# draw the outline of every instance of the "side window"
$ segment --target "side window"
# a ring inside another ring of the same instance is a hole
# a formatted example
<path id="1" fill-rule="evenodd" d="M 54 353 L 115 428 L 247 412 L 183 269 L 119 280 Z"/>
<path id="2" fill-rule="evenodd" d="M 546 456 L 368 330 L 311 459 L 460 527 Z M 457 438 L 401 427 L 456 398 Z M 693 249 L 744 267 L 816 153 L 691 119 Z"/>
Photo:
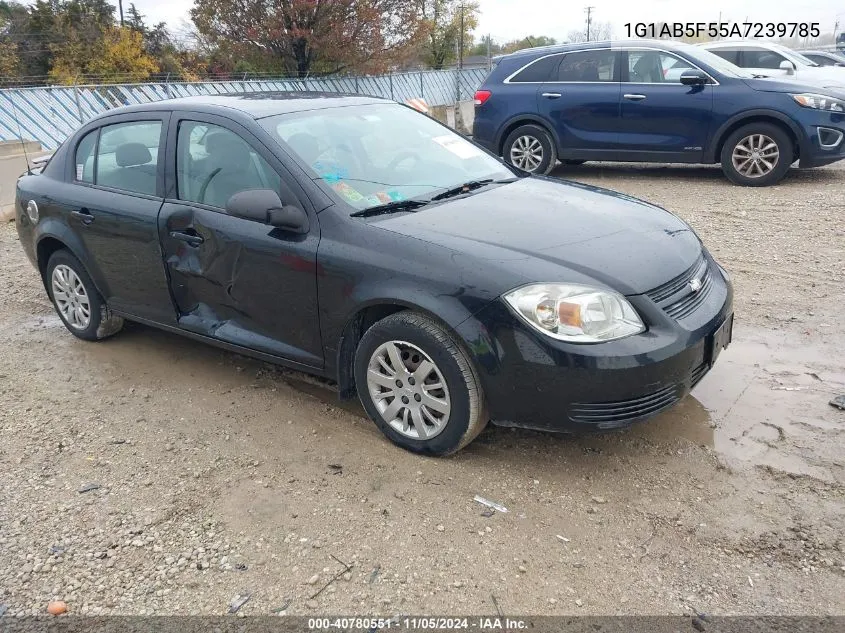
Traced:
<path id="1" fill-rule="evenodd" d="M 617 56 L 616 51 L 608 50 L 590 50 L 565 54 L 558 70 L 558 81 L 575 82 L 613 82 L 615 75 L 615 67 Z"/>
<path id="2" fill-rule="evenodd" d="M 691 64 L 672 55 L 657 51 L 630 50 L 628 54 L 628 81 L 634 83 L 661 83 L 680 84 L 680 77 L 683 72 L 692 68 Z"/>
<path id="3" fill-rule="evenodd" d="M 225 209 L 229 197 L 240 191 L 252 189 L 271 189 L 279 193 L 283 200 L 291 195 L 282 186 L 280 176 L 247 142 L 234 132 L 223 127 L 203 122 L 184 121 L 179 124 L 177 143 L 177 195 L 180 200 L 191 201 Z"/>
<path id="4" fill-rule="evenodd" d="M 156 194 L 158 152 L 162 125 L 160 121 L 142 121 L 106 126 L 102 128 L 97 153 L 96 184 L 136 193 L 152 195 Z"/>
<path id="5" fill-rule="evenodd" d="M 539 58 L 525 67 L 509 81 L 512 83 L 536 83 L 556 80 L 556 71 L 561 59 L 561 55 L 552 55 L 545 57 Z"/>
<path id="6" fill-rule="evenodd" d="M 742 60 L 743 58 L 743 66 L 747 68 L 755 68 L 778 69 L 780 65 L 786 58 L 776 52 L 764 49 L 748 48 L 743 51 Z"/>
<path id="7" fill-rule="evenodd" d="M 735 65 L 738 66 L 740 65 L 739 57 L 740 55 L 740 49 L 725 48 L 716 49 L 710 50 L 710 52 Z"/>
<path id="8" fill-rule="evenodd" d="M 76 181 L 94 184 L 94 151 L 96 146 L 97 136 L 99 129 L 95 129 L 84 136 L 77 146 L 75 158 L 75 168 L 74 177 Z"/>

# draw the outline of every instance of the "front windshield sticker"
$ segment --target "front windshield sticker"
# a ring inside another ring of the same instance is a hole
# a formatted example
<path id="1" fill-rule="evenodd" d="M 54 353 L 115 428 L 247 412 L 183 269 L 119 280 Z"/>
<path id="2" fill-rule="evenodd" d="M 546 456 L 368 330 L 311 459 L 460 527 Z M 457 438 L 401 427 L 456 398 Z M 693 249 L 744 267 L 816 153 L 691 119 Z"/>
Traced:
<path id="1" fill-rule="evenodd" d="M 333 189 L 346 199 L 353 202 L 358 202 L 364 199 L 364 196 L 356 190 L 344 182 L 339 182 L 333 185 Z"/>
<path id="2" fill-rule="evenodd" d="M 481 151 L 471 143 L 457 136 L 451 135 L 442 135 L 444 136 L 432 137 L 432 140 L 436 142 L 446 149 L 462 159 L 470 159 L 482 155 Z"/>

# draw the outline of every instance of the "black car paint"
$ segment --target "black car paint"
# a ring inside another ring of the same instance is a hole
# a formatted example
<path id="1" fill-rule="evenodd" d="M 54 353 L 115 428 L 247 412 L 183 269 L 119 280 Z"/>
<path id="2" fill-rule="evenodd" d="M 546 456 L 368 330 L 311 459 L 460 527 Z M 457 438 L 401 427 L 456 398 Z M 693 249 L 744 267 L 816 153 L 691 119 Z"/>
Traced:
<path id="1" fill-rule="evenodd" d="M 349 371 L 357 337 L 370 319 L 407 307 L 434 316 L 460 337 L 478 369 L 493 420 L 554 431 L 590 427 L 568 419 L 569 406 L 576 401 L 604 402 L 623 400 L 674 384 L 685 393 L 694 368 L 710 363 L 713 331 L 731 314 L 732 290 L 727 276 L 717 272 L 716 290 L 692 319 L 672 321 L 642 293 L 684 272 L 705 250 L 689 227 L 669 212 L 621 194 L 579 184 L 532 177 L 507 184 L 492 184 L 466 195 L 438 202 L 415 212 L 367 218 L 350 218 L 350 209 L 306 173 L 256 122 L 254 117 L 301 109 L 382 102 L 358 97 L 298 97 L 282 99 L 184 99 L 127 108 L 89 123 L 58 150 L 42 175 L 23 177 L 18 184 L 18 228 L 23 246 L 36 267 L 44 264 L 43 250 L 61 242 L 79 258 L 115 313 L 177 332 L 235 351 L 338 380 L 342 396 L 354 394 Z M 204 118 L 242 134 L 283 177 L 310 219 L 310 233 L 301 236 L 175 198 L 175 136 L 180 118 Z M 537 332 L 513 314 L 499 297 L 516 286 L 538 281 L 579 283 L 609 287 L 628 295 L 649 329 L 643 334 L 596 345 L 565 344 Z M 72 182 L 73 151 L 85 132 L 106 122 L 158 116 L 165 120 L 164 160 L 159 160 L 159 197 L 137 196 Z M 42 218 L 34 227 L 22 209 L 30 198 L 38 202 Z M 129 212 L 127 223 L 110 218 L 114 195 Z M 96 220 L 85 224 L 68 211 L 89 207 Z M 187 231 L 203 239 L 196 247 L 172 236 Z"/>

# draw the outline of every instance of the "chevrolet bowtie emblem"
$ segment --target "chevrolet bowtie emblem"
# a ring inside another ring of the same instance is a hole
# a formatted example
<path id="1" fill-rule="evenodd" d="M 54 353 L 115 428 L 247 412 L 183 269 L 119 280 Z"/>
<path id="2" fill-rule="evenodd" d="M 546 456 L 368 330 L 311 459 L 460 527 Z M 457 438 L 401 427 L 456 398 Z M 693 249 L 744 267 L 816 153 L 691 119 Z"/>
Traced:
<path id="1" fill-rule="evenodd" d="M 701 280 L 697 278 L 693 278 L 689 283 L 689 287 L 692 292 L 698 292 L 702 288 L 702 284 Z"/>

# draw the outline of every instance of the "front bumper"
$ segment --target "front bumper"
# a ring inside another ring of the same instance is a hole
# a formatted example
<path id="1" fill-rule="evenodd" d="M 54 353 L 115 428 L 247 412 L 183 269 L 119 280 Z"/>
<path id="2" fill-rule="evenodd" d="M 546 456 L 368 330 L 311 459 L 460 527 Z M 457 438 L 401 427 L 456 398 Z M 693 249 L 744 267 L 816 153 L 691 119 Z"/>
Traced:
<path id="1" fill-rule="evenodd" d="M 732 287 L 727 275 L 707 256 L 711 277 L 705 296 L 691 308 L 681 300 L 682 312 L 645 294 L 628 297 L 649 327 L 645 333 L 606 343 L 586 345 L 566 343 L 552 339 L 528 326 L 500 301 L 493 302 L 457 329 L 471 350 L 479 372 L 493 423 L 547 431 L 588 432 L 619 428 L 652 416 L 674 405 L 708 372 L 722 347 L 729 342 L 732 320 Z"/>
<path id="2" fill-rule="evenodd" d="M 820 112 L 813 114 L 810 121 L 805 122 L 805 137 L 801 143 L 799 151 L 799 167 L 804 168 L 817 167 L 833 163 L 845 158 L 845 114 Z"/>

